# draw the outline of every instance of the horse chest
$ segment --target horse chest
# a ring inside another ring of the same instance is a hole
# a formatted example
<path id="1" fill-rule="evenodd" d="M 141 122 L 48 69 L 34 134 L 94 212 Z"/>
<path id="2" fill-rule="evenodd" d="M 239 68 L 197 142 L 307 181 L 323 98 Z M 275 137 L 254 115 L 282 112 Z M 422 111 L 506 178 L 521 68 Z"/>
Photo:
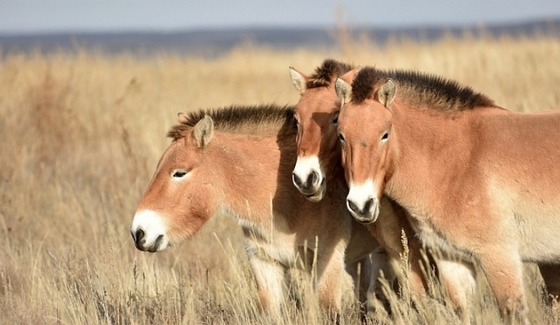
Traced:
<path id="1" fill-rule="evenodd" d="M 462 255 L 471 255 L 466 253 L 464 249 L 459 248 L 446 236 L 431 222 L 425 219 L 427 218 L 420 219 L 416 216 L 412 215 L 417 221 L 414 225 L 415 230 L 423 243 L 429 247 L 437 248 L 444 252 Z"/>
<path id="2" fill-rule="evenodd" d="M 257 258 L 266 261 L 273 261 L 286 266 L 290 266 L 296 264 L 298 260 L 298 256 L 296 253 L 294 236 L 278 232 L 273 229 L 266 230 L 253 227 L 249 228 L 242 225 L 246 244 L 246 251 L 249 258 Z"/>
<path id="3" fill-rule="evenodd" d="M 294 248 L 293 240 L 284 236 L 275 238 L 269 243 L 268 243 L 262 247 L 263 251 L 267 254 L 267 256 L 284 265 L 294 265 L 297 263 L 298 257 Z"/>
<path id="4" fill-rule="evenodd" d="M 434 230 L 434 227 L 430 223 L 423 221 L 419 221 L 415 226 L 419 229 L 415 229 L 420 237 L 421 241 L 430 246 L 434 247 L 438 247 L 444 249 L 448 246 L 447 242 L 438 232 Z M 418 220 L 420 219 L 415 219 Z"/>

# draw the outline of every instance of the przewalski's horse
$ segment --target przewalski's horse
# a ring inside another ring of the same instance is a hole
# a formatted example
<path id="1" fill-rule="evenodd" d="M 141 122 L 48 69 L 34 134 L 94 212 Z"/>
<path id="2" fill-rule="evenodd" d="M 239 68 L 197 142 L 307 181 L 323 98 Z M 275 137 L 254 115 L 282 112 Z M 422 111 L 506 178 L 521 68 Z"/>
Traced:
<path id="1" fill-rule="evenodd" d="M 344 172 L 341 165 L 341 155 L 336 126 L 336 122 L 340 109 L 340 103 L 335 92 L 335 82 L 338 76 L 345 74 L 345 77 L 352 79 L 358 68 L 330 59 L 326 59 L 313 75 L 307 76 L 293 68 L 289 70 L 292 83 L 300 93 L 300 99 L 295 107 L 294 114 L 298 127 L 297 145 L 298 155 L 292 176 L 295 187 L 310 200 L 316 202 L 320 201 L 327 192 L 328 186 L 346 187 Z M 398 266 L 404 250 L 400 232 L 404 230 L 408 240 L 410 272 L 407 286 L 417 295 L 424 295 L 426 291 L 426 280 L 422 263 L 421 243 L 412 229 L 405 211 L 391 200 L 384 197 L 381 201 L 380 211 L 383 215 L 379 222 L 366 225 L 372 234 L 386 250 L 395 275 L 402 268 Z M 462 312 L 466 314 L 468 299 L 474 288 L 475 281 L 469 268 L 449 260 L 441 260 L 436 263 L 451 298 L 455 304 Z M 378 283 L 372 280 L 373 287 L 368 291 L 379 295 L 381 288 L 374 286 Z M 377 279 L 377 274 L 372 274 L 373 279 Z"/>
<path id="2" fill-rule="evenodd" d="M 313 203 L 306 200 L 291 184 L 291 172 L 296 159 L 295 135 L 297 130 L 293 118 L 293 107 L 268 106 L 234 107 L 218 110 L 207 110 L 179 116 L 179 124 L 171 128 L 168 134 L 173 140 L 161 158 L 151 181 L 140 203 L 132 223 L 131 232 L 137 248 L 144 251 L 156 252 L 178 243 L 197 232 L 209 218 L 218 213 L 226 214 L 238 220 L 244 232 L 248 257 L 257 282 L 260 306 L 278 318 L 285 293 L 286 268 L 302 266 L 304 256 L 315 256 L 303 249 L 316 249 L 317 290 L 321 305 L 333 313 L 340 311 L 341 295 L 341 279 L 345 260 L 351 262 L 365 256 L 378 246 L 366 229 L 354 221 L 344 206 L 344 188 L 332 188 L 323 202 Z"/>
<path id="3" fill-rule="evenodd" d="M 557 237 L 560 226 L 560 132 L 560 112 L 525 114 L 513 112 L 497 106 L 486 96 L 442 78 L 406 71 L 395 71 L 384 74 L 373 68 L 362 68 L 351 84 L 340 78 L 336 83 L 336 90 L 343 105 L 338 121 L 338 131 L 343 151 L 342 158 L 350 190 L 347 199 L 348 208 L 356 219 L 365 222 L 375 222 L 379 215 L 379 203 L 383 195 L 389 196 L 403 206 L 418 223 L 419 237 L 429 244 L 475 257 L 485 274 L 503 315 L 521 319 L 524 323 L 528 323 L 527 308 L 522 279 L 522 261 L 556 264 L 560 263 L 560 242 Z"/>

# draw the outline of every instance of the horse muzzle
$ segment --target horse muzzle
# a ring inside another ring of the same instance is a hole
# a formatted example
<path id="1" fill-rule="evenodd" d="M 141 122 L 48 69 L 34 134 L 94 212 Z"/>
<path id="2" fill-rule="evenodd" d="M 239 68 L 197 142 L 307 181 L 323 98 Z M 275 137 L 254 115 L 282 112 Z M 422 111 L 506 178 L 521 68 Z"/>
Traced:
<path id="1" fill-rule="evenodd" d="M 292 175 L 292 179 L 293 183 L 298 190 L 310 201 L 314 202 L 318 202 L 322 200 L 326 192 L 326 182 L 325 178 L 321 176 L 318 172 L 313 171 L 307 175 L 303 181 L 298 174 L 294 173 Z"/>
<path id="2" fill-rule="evenodd" d="M 348 198 L 346 202 L 347 208 L 356 221 L 365 224 L 372 223 L 376 221 L 379 215 L 379 203 L 377 199 L 373 198 L 369 198 L 362 203 L 358 203 Z"/>
<path id="3" fill-rule="evenodd" d="M 136 213 L 131 229 L 131 234 L 135 244 L 136 248 L 142 251 L 155 252 L 164 250 L 170 245 L 169 240 L 166 234 L 166 227 L 162 217 L 156 212 L 149 210 L 143 210 Z"/>

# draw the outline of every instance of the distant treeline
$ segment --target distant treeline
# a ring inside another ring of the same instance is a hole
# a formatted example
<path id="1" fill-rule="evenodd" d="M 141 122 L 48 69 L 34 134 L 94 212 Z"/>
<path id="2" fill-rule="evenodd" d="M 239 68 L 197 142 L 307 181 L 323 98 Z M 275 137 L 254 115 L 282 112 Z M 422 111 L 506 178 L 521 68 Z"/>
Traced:
<path id="1" fill-rule="evenodd" d="M 509 36 L 514 38 L 539 36 L 560 37 L 560 19 L 533 21 L 515 24 L 470 26 L 460 27 L 431 27 L 397 28 L 370 27 L 326 28 L 259 28 L 200 30 L 165 32 L 120 32 L 88 33 L 84 32 L 45 34 L 0 35 L 0 53 L 28 52 L 38 50 L 45 53 L 61 50 L 67 51 L 94 50 L 109 54 L 130 53 L 149 56 L 155 53 L 193 54 L 217 56 L 243 44 L 250 44 L 290 50 L 298 48 L 327 48 L 338 47 L 341 39 L 351 40 L 366 39 L 376 44 L 383 45 L 390 40 L 400 40 L 405 39 L 415 41 L 430 42 L 446 36 L 461 37 L 496 37 Z"/>

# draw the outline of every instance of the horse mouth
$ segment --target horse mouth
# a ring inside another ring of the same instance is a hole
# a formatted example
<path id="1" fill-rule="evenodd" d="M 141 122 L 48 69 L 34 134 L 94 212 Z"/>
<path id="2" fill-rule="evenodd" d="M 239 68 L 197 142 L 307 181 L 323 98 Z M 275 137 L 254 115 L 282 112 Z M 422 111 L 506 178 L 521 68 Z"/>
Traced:
<path id="1" fill-rule="evenodd" d="M 313 193 L 315 194 L 304 195 L 306 199 L 313 202 L 317 202 L 321 200 L 322 199 L 322 195 L 319 194 L 321 193 Z"/>
<path id="2" fill-rule="evenodd" d="M 325 195 L 326 191 L 326 183 L 325 178 L 323 178 L 318 190 L 312 193 L 302 193 L 306 199 L 312 202 L 318 202 L 322 200 Z"/>
<path id="3" fill-rule="evenodd" d="M 354 215 L 353 216 L 354 218 L 358 223 L 363 224 L 370 224 L 374 223 L 377 219 L 377 217 L 361 217 Z"/>

